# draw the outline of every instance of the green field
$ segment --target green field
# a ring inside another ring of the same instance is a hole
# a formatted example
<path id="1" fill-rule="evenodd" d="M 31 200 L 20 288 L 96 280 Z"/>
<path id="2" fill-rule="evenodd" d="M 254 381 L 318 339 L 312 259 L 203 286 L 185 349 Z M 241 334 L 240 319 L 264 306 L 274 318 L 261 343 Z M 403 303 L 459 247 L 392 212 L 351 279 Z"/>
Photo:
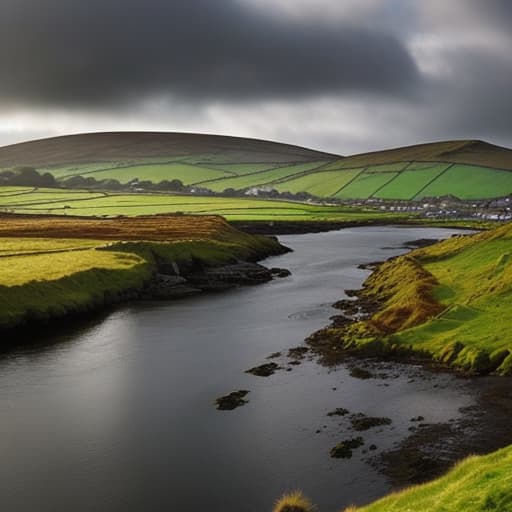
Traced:
<path id="1" fill-rule="evenodd" d="M 366 198 L 370 197 L 379 190 L 396 177 L 398 173 L 392 172 L 369 172 L 366 170 L 358 175 L 355 179 L 339 190 L 335 195 L 335 197 L 346 199 L 359 198 L 363 197 Z"/>
<path id="2" fill-rule="evenodd" d="M 140 193 L 124 194 L 82 191 L 71 191 L 55 189 L 41 189 L 29 191 L 25 188 L 19 188 L 25 193 L 18 195 L 17 189 L 11 188 L 8 194 L 0 195 L 0 211 L 15 213 L 73 215 L 86 216 L 132 216 L 168 213 L 203 214 L 211 214 L 222 215 L 229 220 L 286 220 L 355 222 L 376 219 L 401 220 L 407 217 L 403 215 L 387 214 L 368 209 L 354 208 L 342 206 L 319 206 L 297 202 L 246 198 L 205 197 L 187 195 L 153 194 Z"/>
<path id="3" fill-rule="evenodd" d="M 315 196 L 322 197 L 332 196 L 332 189 L 340 189 L 361 172 L 362 168 L 348 171 L 320 171 L 308 174 L 298 178 L 292 178 L 274 185 L 274 188 L 281 192 L 288 191 L 294 193 L 303 191 L 307 191 Z"/>
<path id="4" fill-rule="evenodd" d="M 465 165 L 455 165 L 441 175 L 421 193 L 422 197 L 430 197 L 450 194 L 463 199 L 478 199 L 492 197 L 498 197 L 506 195 L 512 192 L 512 172 Z"/>
<path id="5" fill-rule="evenodd" d="M 215 170 L 184 163 L 167 163 L 163 164 L 136 165 L 106 170 L 98 170 L 80 174 L 85 177 L 93 177 L 97 180 L 110 179 L 115 179 L 124 184 L 135 179 L 146 180 L 156 183 L 165 180 L 177 179 L 186 185 L 214 179 L 230 177 L 233 174 L 220 170 Z"/>
<path id="6" fill-rule="evenodd" d="M 150 181 L 155 184 L 165 180 L 179 180 L 185 185 L 199 184 L 216 192 L 222 192 L 226 189 L 244 190 L 252 187 L 269 186 L 281 192 L 307 192 L 317 197 L 334 197 L 344 199 L 366 199 L 372 197 L 391 200 L 408 200 L 451 195 L 464 199 L 477 199 L 503 196 L 512 192 L 512 171 L 476 166 L 434 162 L 401 162 L 354 168 L 339 168 L 343 161 L 315 161 L 290 165 L 282 164 L 195 164 L 182 162 L 121 165 L 104 169 L 104 164 L 90 165 L 62 170 L 49 169 L 59 179 L 64 181 L 71 176 L 93 177 L 97 180 L 114 179 L 125 184 L 135 179 Z"/>
<path id="7" fill-rule="evenodd" d="M 296 175 L 300 175 L 305 172 L 321 167 L 325 163 L 320 161 L 303 164 L 299 164 L 245 174 L 239 177 L 231 177 L 224 179 L 218 179 L 214 181 L 204 181 L 202 185 L 214 191 L 220 192 L 228 188 L 233 188 L 236 190 L 240 190 L 256 186 L 261 186 L 273 183 L 281 179 Z"/>
<path id="8" fill-rule="evenodd" d="M 394 199 L 411 200 L 416 197 L 421 197 L 421 191 L 437 177 L 443 171 L 447 168 L 446 164 L 434 166 L 429 165 L 428 167 L 410 169 L 409 167 L 404 171 L 400 173 L 390 182 L 383 188 L 375 194 L 375 197 L 382 199 Z"/>

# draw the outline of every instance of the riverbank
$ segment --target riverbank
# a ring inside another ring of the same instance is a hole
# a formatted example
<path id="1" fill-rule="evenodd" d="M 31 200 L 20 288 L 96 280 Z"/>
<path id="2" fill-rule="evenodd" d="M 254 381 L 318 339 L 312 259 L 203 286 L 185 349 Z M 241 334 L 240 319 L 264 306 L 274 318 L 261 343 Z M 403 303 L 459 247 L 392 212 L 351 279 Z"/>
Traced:
<path id="1" fill-rule="evenodd" d="M 292 221 L 280 220 L 252 220 L 248 221 L 238 220 L 229 220 L 230 224 L 236 228 L 249 234 L 272 235 L 282 235 L 316 233 L 332 231 L 356 227 L 385 226 L 393 225 L 395 226 L 416 227 L 420 226 L 453 229 L 481 230 L 494 228 L 497 223 L 466 220 L 438 220 L 422 218 L 416 216 L 396 215 L 391 218 L 377 212 L 373 217 L 363 218 L 356 220 L 335 221 L 331 220 L 296 220 Z"/>
<path id="2" fill-rule="evenodd" d="M 31 326 L 59 318 L 87 313 L 124 301 L 147 299 L 170 299 L 207 291 L 216 291 L 236 286 L 262 283 L 272 279 L 277 270 L 273 272 L 254 262 L 272 255 L 282 254 L 288 250 L 275 239 L 242 233 L 228 225 L 221 217 L 209 216 L 202 217 L 172 216 L 144 217 L 133 219 L 88 219 L 67 217 L 10 215 L 3 217 L 0 227 L 1 250 L 0 259 L 0 329 L 5 330 Z"/>
<path id="3" fill-rule="evenodd" d="M 512 268 L 508 265 L 512 246 L 512 225 L 504 225 L 492 230 L 472 235 L 455 237 L 372 266 L 374 271 L 364 283 L 362 289 L 346 292 L 352 298 L 339 301 L 336 306 L 343 314 L 336 316 L 330 326 L 315 333 L 307 341 L 325 358 L 336 358 L 337 354 L 348 353 L 369 356 L 406 358 L 432 361 L 467 373 L 512 375 L 512 345 L 508 312 L 512 303 Z"/>
<path id="4" fill-rule="evenodd" d="M 344 362 L 350 364 L 354 355 L 367 378 L 376 378 L 385 359 L 425 365 L 432 370 L 454 370 L 465 375 L 496 374 L 502 376 L 511 376 L 510 325 L 507 314 L 512 296 L 512 278 L 509 265 L 509 255 L 512 248 L 512 226 L 504 225 L 492 230 L 472 235 L 457 236 L 385 261 L 360 266 L 373 271 L 360 289 L 346 291 L 347 297 L 334 305 L 343 313 L 333 317 L 331 325 L 315 333 L 307 340 L 322 362 L 328 365 Z M 512 403 L 510 399 L 510 379 L 481 376 L 470 381 L 480 393 L 476 405 L 460 409 L 463 415 L 460 419 L 444 423 L 429 423 L 423 416 L 412 418 L 411 435 L 392 449 L 368 460 L 370 464 L 387 476 L 395 489 L 404 489 L 363 508 L 349 507 L 345 512 L 369 512 L 406 511 L 411 509 L 455 512 L 470 510 L 508 510 L 512 505 L 510 468 L 512 439 L 509 426 Z M 462 459 L 459 463 L 453 469 L 453 461 Z M 483 454 L 465 458 L 470 454 Z"/>

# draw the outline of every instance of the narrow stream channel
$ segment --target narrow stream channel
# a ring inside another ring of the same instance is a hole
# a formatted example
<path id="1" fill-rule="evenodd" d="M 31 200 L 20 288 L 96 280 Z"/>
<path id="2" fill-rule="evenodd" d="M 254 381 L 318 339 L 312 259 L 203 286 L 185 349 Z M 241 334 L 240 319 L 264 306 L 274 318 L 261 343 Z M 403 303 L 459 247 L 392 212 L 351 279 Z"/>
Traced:
<path id="1" fill-rule="evenodd" d="M 84 325 L 42 333 L 30 344 L 0 354 L 0 497 L 2 510 L 21 512 L 137 511 L 146 510 L 190 512 L 267 512 L 282 492 L 300 488 L 317 503 L 322 512 L 334 512 L 351 503 L 364 504 L 388 492 L 390 483 L 368 463 L 364 448 L 376 444 L 374 455 L 390 448 L 410 434 L 411 418 L 422 415 L 428 423 L 445 422 L 459 417 L 459 409 L 475 403 L 474 387 L 450 374 L 432 374 L 423 369 L 404 366 L 390 373 L 392 377 L 363 380 L 351 377 L 346 367 L 327 369 L 309 360 L 265 378 L 243 373 L 277 351 L 284 356 L 275 360 L 287 367 L 286 349 L 301 345 L 305 337 L 327 324 L 335 312 L 329 305 L 343 297 L 343 289 L 358 288 L 369 272 L 356 268 L 361 263 L 381 260 L 406 251 L 401 244 L 414 239 L 447 237 L 457 231 L 423 228 L 369 227 L 322 233 L 279 237 L 295 252 L 268 260 L 263 264 L 291 269 L 293 276 L 259 286 L 176 301 L 128 305 Z M 389 417 L 393 423 L 363 432 L 365 444 L 350 460 L 331 459 L 328 452 L 337 442 L 360 434 L 352 432 L 348 419 L 326 415 L 339 406 L 353 413 Z M 233 411 L 216 411 L 215 398 L 238 389 L 250 390 L 248 404 Z"/>

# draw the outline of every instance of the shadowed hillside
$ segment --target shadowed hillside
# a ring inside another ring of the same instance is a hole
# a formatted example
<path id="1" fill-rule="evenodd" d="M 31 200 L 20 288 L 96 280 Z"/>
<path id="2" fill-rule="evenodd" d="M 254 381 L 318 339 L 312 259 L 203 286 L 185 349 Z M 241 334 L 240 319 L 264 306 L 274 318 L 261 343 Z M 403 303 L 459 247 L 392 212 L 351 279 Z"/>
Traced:
<path id="1" fill-rule="evenodd" d="M 381 151 L 360 154 L 347 157 L 342 160 L 343 167 L 353 167 L 383 164 L 399 162 L 420 161 L 446 162 L 473 165 L 479 165 L 502 169 L 512 170 L 512 150 L 477 140 L 459 140 L 457 141 L 447 141 L 428 143 Z"/>
<path id="2" fill-rule="evenodd" d="M 26 165 L 41 167 L 61 166 L 70 164 L 148 159 L 162 157 L 195 157 L 209 161 L 219 156 L 219 162 L 239 163 L 268 162 L 296 162 L 329 159 L 331 155 L 295 146 L 254 139 L 221 136 L 180 133 L 138 132 L 113 132 L 111 133 L 96 133 L 65 136 L 20 143 L 0 148 L 0 167 L 8 167 Z"/>

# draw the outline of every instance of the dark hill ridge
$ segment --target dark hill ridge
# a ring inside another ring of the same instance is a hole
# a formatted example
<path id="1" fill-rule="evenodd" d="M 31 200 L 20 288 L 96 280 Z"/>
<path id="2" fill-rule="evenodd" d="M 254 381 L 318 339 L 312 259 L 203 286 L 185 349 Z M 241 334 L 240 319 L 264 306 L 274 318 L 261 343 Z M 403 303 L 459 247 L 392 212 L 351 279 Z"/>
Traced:
<path id="1" fill-rule="evenodd" d="M 0 168 L 25 165 L 41 167 L 96 162 L 116 162 L 127 159 L 133 160 L 163 157 L 181 157 L 186 156 L 217 155 L 222 157 L 218 162 L 238 163 L 265 162 L 304 162 L 322 160 L 332 160 L 340 157 L 296 146 L 261 140 L 223 136 L 180 133 L 146 132 L 114 132 L 110 133 L 96 133 L 73 135 L 44 139 L 16 144 L 0 148 Z"/>
<path id="2" fill-rule="evenodd" d="M 339 168 L 344 168 L 412 161 L 433 161 L 485 166 L 500 169 L 512 170 L 512 150 L 477 140 L 459 140 L 428 143 L 343 157 L 297 146 L 262 140 L 214 135 L 162 132 L 106 132 L 63 136 L 20 143 L 0 148 L 0 168 L 27 165 L 42 167 L 94 162 L 117 162 L 121 160 L 135 160 L 152 158 L 194 156 L 199 162 L 202 155 L 222 157 L 218 163 L 245 163 L 260 162 L 267 163 L 304 162 L 326 160 L 338 160 Z"/>
<path id="3" fill-rule="evenodd" d="M 512 150 L 479 140 L 454 140 L 420 144 L 393 149 L 359 154 L 346 157 L 340 162 L 343 168 L 413 161 L 421 161 L 442 162 L 464 164 L 512 170 Z"/>

